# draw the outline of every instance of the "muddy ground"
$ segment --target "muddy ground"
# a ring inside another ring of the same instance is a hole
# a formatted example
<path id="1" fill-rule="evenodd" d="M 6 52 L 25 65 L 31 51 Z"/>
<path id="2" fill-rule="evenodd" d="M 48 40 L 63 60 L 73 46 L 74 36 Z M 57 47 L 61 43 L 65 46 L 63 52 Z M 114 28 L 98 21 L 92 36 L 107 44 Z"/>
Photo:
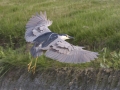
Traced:
<path id="1" fill-rule="evenodd" d="M 63 67 L 65 68 L 54 69 L 56 68 L 51 68 L 44 70 L 39 70 L 34 74 L 31 73 L 24 69 L 16 68 L 14 68 L 6 73 L 1 79 L 0 77 L 0 90 L 120 90 L 120 70 L 106 69 L 95 69 L 91 68 L 87 69 L 81 69 L 71 68 Z"/>

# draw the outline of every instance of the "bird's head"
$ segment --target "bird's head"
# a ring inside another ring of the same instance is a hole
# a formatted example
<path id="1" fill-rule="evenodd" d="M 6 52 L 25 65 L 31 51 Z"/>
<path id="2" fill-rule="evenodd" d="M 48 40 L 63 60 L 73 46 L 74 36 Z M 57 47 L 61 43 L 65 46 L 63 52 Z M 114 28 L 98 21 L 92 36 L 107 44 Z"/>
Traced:
<path id="1" fill-rule="evenodd" d="M 72 37 L 66 34 L 59 34 L 59 37 L 63 40 L 70 39 L 74 39 L 74 37 Z"/>

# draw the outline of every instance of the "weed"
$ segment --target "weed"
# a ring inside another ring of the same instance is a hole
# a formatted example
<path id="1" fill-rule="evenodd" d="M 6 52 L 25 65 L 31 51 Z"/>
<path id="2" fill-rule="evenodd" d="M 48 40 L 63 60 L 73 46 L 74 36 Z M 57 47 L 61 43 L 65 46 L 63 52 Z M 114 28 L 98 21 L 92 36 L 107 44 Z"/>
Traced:
<path id="1" fill-rule="evenodd" d="M 111 59 L 112 65 L 111 66 L 118 69 L 120 68 L 120 51 L 118 52 L 115 51 L 110 53 L 111 55 Z"/>
<path id="2" fill-rule="evenodd" d="M 103 49 L 102 60 L 100 62 L 100 67 L 105 68 L 110 68 L 119 69 L 120 67 L 120 50 L 119 52 L 113 51 L 114 52 L 107 51 L 107 48 L 105 48 Z"/>
<path id="3" fill-rule="evenodd" d="M 106 57 L 106 52 L 107 48 L 103 48 L 103 53 L 102 62 L 100 63 L 100 67 L 104 68 L 108 68 L 111 67 L 107 64 L 105 63 L 107 62 Z"/>

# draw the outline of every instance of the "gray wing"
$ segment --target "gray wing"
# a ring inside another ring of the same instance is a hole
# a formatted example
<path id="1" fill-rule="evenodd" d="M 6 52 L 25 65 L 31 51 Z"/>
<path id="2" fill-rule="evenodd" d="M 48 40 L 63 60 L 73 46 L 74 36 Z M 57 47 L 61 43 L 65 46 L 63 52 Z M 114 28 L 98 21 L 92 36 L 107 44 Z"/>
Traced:
<path id="1" fill-rule="evenodd" d="M 27 42 L 31 42 L 36 38 L 39 36 L 45 34 L 43 33 L 51 32 L 48 27 L 49 26 L 52 24 L 52 21 L 48 20 L 46 14 L 46 12 L 42 13 L 41 11 L 40 14 L 35 15 L 31 18 L 30 19 L 26 25 L 25 39 Z"/>
<path id="2" fill-rule="evenodd" d="M 37 57 L 42 55 L 43 53 L 43 51 L 39 48 L 42 46 L 37 46 L 36 48 L 36 45 L 33 45 L 30 51 L 30 52 L 33 57 Z"/>
<path id="3" fill-rule="evenodd" d="M 49 50 L 47 50 L 45 54 L 46 56 L 47 57 L 48 57 L 55 60 L 62 62 L 71 63 L 79 63 L 90 62 L 90 61 L 95 59 L 96 58 L 97 58 L 98 53 L 97 52 L 93 52 L 81 49 L 84 47 L 81 47 L 72 45 L 65 41 L 60 39 L 57 39 L 51 46 Z"/>

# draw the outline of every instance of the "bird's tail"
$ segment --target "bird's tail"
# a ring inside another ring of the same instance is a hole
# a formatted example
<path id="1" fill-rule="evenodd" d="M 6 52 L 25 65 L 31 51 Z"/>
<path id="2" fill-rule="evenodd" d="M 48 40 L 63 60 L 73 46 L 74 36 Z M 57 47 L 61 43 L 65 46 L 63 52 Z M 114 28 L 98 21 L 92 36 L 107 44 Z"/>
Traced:
<path id="1" fill-rule="evenodd" d="M 37 47 L 34 45 L 31 49 L 30 51 L 32 56 L 35 57 L 41 56 L 43 53 L 43 51 L 38 47 Z"/>

